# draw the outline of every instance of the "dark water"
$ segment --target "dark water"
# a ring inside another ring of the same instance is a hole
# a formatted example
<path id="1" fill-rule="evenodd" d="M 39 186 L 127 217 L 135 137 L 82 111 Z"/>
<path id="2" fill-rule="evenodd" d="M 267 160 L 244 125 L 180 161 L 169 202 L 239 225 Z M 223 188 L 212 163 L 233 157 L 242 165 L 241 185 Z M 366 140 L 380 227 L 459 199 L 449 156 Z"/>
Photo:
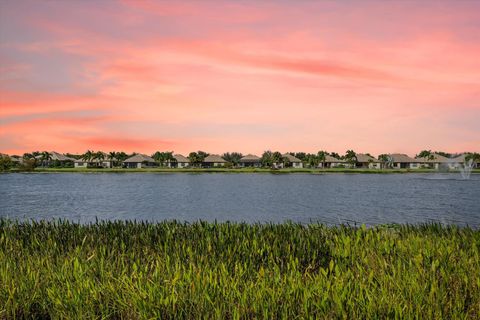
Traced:
<path id="1" fill-rule="evenodd" d="M 288 220 L 304 223 L 312 221 L 333 224 L 358 222 L 370 225 L 388 223 L 417 223 L 431 221 L 480 227 L 480 175 L 472 175 L 471 180 L 460 180 L 459 175 L 407 174 L 327 174 L 323 175 L 293 174 L 161 174 L 153 173 L 99 174 L 64 173 L 58 174 L 0 174 L 0 216 L 16 219 L 45 219 L 60 218 L 83 222 L 107 219 L 130 219 L 155 221 L 173 219 L 190 221 L 203 220 L 213 221 L 280 222 Z"/>

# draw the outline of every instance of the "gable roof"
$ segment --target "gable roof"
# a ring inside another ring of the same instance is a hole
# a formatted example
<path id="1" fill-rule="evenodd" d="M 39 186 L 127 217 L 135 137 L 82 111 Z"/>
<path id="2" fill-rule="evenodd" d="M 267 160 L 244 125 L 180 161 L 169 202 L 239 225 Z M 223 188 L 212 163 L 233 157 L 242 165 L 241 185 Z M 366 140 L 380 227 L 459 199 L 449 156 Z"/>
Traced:
<path id="1" fill-rule="evenodd" d="M 180 154 L 175 154 L 174 156 L 173 154 L 173 158 L 179 163 L 188 163 L 190 162 L 189 159 L 184 156 Z"/>
<path id="2" fill-rule="evenodd" d="M 448 158 L 438 154 L 435 153 L 431 155 L 433 155 L 433 159 L 418 158 L 421 159 L 428 163 L 447 163 L 452 162 L 452 159 Z"/>
<path id="3" fill-rule="evenodd" d="M 423 161 L 421 160 L 412 158 L 405 154 L 400 154 L 396 153 L 398 154 L 389 154 L 389 155 L 394 163 L 419 163 Z"/>
<path id="4" fill-rule="evenodd" d="M 75 161 L 76 159 L 68 157 L 64 155 L 54 151 L 47 152 L 51 155 L 50 156 L 51 160 L 56 161 Z M 39 155 L 34 158 L 38 159 L 42 158 L 42 155 Z"/>
<path id="5" fill-rule="evenodd" d="M 288 161 L 293 163 L 302 162 L 301 160 L 292 155 L 288 153 L 281 155 L 289 160 Z"/>
<path id="6" fill-rule="evenodd" d="M 369 155 L 365 154 L 356 154 L 357 160 L 357 162 L 362 163 L 367 163 L 372 162 L 377 163 L 382 162 L 377 159 Z"/>
<path id="7" fill-rule="evenodd" d="M 248 154 L 240 159 L 240 162 L 252 163 L 253 162 L 260 162 L 261 160 L 258 156 L 250 154 Z"/>
<path id="8" fill-rule="evenodd" d="M 462 154 L 454 158 L 453 158 L 449 160 L 453 163 L 465 163 L 465 159 L 468 154 L 464 153 L 465 154 Z M 475 163 L 478 163 L 478 161 L 475 161 Z"/>
<path id="9" fill-rule="evenodd" d="M 218 155 L 209 155 L 202 161 L 205 163 L 226 163 L 227 161 Z"/>
<path id="10" fill-rule="evenodd" d="M 140 163 L 144 162 L 155 163 L 155 160 L 152 158 L 146 155 L 142 154 L 137 154 L 125 160 L 124 163 Z"/>
<path id="11" fill-rule="evenodd" d="M 326 155 L 325 158 L 325 163 L 342 163 L 346 162 L 344 160 L 338 159 L 332 156 L 328 155 Z"/>

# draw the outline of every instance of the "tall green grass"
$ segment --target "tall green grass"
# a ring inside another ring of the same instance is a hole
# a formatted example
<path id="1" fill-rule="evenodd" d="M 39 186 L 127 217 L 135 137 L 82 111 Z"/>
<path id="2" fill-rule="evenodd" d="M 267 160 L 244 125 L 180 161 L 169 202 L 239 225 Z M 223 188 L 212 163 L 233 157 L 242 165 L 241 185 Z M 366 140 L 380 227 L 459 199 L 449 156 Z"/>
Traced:
<path id="1" fill-rule="evenodd" d="M 111 319 L 161 319 L 204 318 L 212 319 L 273 318 L 293 319 L 308 318 L 409 318 L 434 319 L 447 318 L 478 319 L 480 315 L 480 232 L 469 228 L 435 225 L 379 227 L 375 228 L 292 224 L 180 223 L 176 222 L 148 223 L 126 222 L 100 222 L 88 225 L 80 225 L 64 221 L 48 222 L 14 222 L 0 219 L 0 318 Z"/>

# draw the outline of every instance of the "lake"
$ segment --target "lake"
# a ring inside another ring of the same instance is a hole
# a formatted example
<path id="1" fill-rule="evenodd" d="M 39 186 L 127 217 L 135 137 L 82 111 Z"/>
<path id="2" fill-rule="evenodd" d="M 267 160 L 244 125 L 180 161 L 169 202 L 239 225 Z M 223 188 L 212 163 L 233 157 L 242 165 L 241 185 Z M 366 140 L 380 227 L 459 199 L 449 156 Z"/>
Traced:
<path id="1" fill-rule="evenodd" d="M 177 173 L 56 173 L 31 173 L 17 174 L 0 174 L 0 217 L 15 219 L 65 219 L 83 223 L 98 220 L 140 220 L 157 221 L 174 219 L 184 221 L 206 220 L 211 221 L 279 222 L 290 221 L 302 223 L 319 222 L 331 225 L 345 223 L 364 223 L 368 225 L 391 223 L 418 223 L 431 221 L 476 227 L 480 226 L 480 175 L 472 175 L 471 180 L 460 180 L 459 174 L 259 174 L 237 174 L 207 173 L 199 174 Z"/>

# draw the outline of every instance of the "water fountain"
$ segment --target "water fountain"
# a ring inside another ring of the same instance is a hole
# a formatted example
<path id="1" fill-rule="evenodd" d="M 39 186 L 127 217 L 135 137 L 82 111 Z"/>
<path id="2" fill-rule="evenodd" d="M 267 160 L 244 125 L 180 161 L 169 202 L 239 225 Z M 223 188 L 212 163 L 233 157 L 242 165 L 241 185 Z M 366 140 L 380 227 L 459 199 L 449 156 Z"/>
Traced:
<path id="1" fill-rule="evenodd" d="M 460 167 L 460 172 L 464 180 L 469 180 L 473 167 L 473 159 L 471 159 L 469 160 L 464 162 L 463 166 Z"/>

